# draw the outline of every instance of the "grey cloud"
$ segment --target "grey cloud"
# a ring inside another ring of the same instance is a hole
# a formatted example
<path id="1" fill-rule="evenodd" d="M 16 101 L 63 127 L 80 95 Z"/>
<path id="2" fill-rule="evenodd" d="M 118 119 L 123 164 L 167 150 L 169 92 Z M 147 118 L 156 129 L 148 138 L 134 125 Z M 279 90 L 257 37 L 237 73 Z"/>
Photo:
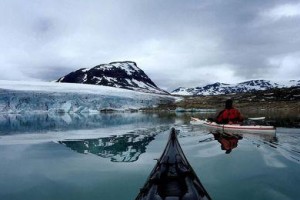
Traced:
<path id="1" fill-rule="evenodd" d="M 0 74 L 0 79 L 34 79 L 51 80 L 81 67 L 92 67 L 98 64 L 121 60 L 133 60 L 155 81 L 158 86 L 171 90 L 178 86 L 193 86 L 216 81 L 224 82 L 228 80 L 236 81 L 259 78 L 271 79 L 278 78 L 294 79 L 297 73 L 279 74 L 279 68 L 283 66 L 279 60 L 289 57 L 289 62 L 285 62 L 286 66 L 293 62 L 297 63 L 295 56 L 300 51 L 299 28 L 300 20 L 299 16 L 274 20 L 267 19 L 262 13 L 282 4 L 300 2 L 295 0 L 282 1 L 278 0 L 268 1 L 255 0 L 251 1 L 229 0 L 189 0 L 184 2 L 176 0 L 155 1 L 151 0 L 143 1 L 136 0 L 126 1 L 88 1 L 80 0 L 76 1 L 68 0 L 56 1 L 50 0 L 40 1 L 30 0 L 25 2 L 16 0 L 7 1 L 3 0 L 0 4 L 0 43 L 0 65 L 5 73 Z M 8 68 L 17 75 L 13 76 L 8 73 Z M 231 77 L 221 77 L 222 73 Z M 292 70 L 295 64 L 288 68 Z"/>

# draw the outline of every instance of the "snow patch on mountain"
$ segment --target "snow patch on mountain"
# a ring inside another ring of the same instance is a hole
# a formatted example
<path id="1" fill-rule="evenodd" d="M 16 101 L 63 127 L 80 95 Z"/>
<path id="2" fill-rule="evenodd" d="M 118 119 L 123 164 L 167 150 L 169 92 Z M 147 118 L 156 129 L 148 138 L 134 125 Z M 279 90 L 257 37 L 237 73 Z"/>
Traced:
<path id="1" fill-rule="evenodd" d="M 227 94 L 236 93 L 251 92 L 261 90 L 265 90 L 273 88 L 284 88 L 295 87 L 300 86 L 300 80 L 296 80 L 284 81 L 277 82 L 266 80 L 249 80 L 251 81 L 247 81 L 235 84 L 231 84 L 216 82 L 216 83 L 198 87 L 191 88 L 187 88 L 181 87 L 171 92 L 171 94 L 176 95 L 188 96 L 191 95 L 212 95 Z"/>

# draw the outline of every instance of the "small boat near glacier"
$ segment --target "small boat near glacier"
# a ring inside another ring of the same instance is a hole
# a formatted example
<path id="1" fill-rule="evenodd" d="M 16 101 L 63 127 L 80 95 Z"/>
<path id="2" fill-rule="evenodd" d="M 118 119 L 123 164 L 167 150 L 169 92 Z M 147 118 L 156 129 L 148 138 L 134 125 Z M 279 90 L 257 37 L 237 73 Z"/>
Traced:
<path id="1" fill-rule="evenodd" d="M 194 125 L 201 125 L 206 127 L 210 130 L 220 130 L 225 132 L 236 133 L 253 133 L 270 134 L 274 134 L 276 133 L 276 129 L 274 126 L 258 125 L 252 125 L 232 124 L 219 124 L 215 122 L 212 122 L 208 120 L 200 120 L 202 119 L 192 117 L 190 123 Z"/>
<path id="2" fill-rule="evenodd" d="M 199 179 L 186 158 L 179 143 L 177 138 L 175 129 L 172 127 L 170 134 L 167 144 L 163 153 L 152 171 L 145 184 L 136 198 L 136 200 L 168 200 L 166 199 L 175 200 L 209 200 L 211 199 L 209 195 L 201 183 Z"/>

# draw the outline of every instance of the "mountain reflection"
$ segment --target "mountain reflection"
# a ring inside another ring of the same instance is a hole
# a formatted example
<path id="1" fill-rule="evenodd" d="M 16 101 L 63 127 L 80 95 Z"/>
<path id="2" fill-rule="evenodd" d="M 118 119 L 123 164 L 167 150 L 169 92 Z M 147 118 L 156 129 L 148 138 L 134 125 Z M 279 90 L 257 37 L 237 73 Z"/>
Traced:
<path id="1" fill-rule="evenodd" d="M 70 140 L 62 141 L 58 142 L 65 145 L 75 151 L 82 154 L 91 153 L 99 156 L 105 158 L 109 158 L 113 162 L 132 162 L 137 161 L 141 154 L 146 152 L 146 148 L 149 144 L 149 143 L 155 139 L 155 137 L 158 133 L 169 129 L 169 127 L 164 127 L 157 131 L 143 131 L 139 131 L 136 133 L 130 133 L 122 135 L 106 137 L 94 139 Z"/>

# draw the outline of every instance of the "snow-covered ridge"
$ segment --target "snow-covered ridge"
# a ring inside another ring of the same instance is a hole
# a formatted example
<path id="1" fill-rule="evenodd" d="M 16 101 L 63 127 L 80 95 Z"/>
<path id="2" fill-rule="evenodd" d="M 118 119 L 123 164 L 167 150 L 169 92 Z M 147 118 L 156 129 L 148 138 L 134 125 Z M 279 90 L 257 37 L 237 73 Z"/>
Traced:
<path id="1" fill-rule="evenodd" d="M 0 81 L 0 113 L 12 113 L 33 112 L 37 112 L 41 111 L 50 112 L 81 113 L 88 112 L 98 112 L 102 110 L 109 109 L 117 110 L 138 109 L 148 107 L 154 107 L 160 103 L 172 102 L 175 100 L 173 96 L 146 93 L 135 91 L 118 88 L 95 85 L 66 83 L 46 82 L 33 82 L 11 81 Z"/>
<path id="2" fill-rule="evenodd" d="M 300 86 L 300 80 L 294 80 L 277 82 L 266 80 L 250 80 L 252 81 L 248 81 L 235 84 L 229 84 L 216 82 L 216 83 L 198 87 L 191 88 L 187 88 L 181 87 L 171 92 L 171 94 L 176 95 L 214 95 L 225 94 L 236 93 L 249 92 L 261 90 L 265 90 L 273 88 L 282 88 L 295 87 Z"/>
<path id="3" fill-rule="evenodd" d="M 101 64 L 89 69 L 85 68 L 80 69 L 58 79 L 57 82 L 79 83 L 86 84 L 90 84 L 107 86 L 128 89 L 138 91 L 148 92 L 162 94 L 169 94 L 165 91 L 156 86 L 152 80 L 144 73 L 144 71 L 137 67 L 136 63 L 131 61 L 124 61 L 122 62 L 112 62 L 108 64 Z"/>

